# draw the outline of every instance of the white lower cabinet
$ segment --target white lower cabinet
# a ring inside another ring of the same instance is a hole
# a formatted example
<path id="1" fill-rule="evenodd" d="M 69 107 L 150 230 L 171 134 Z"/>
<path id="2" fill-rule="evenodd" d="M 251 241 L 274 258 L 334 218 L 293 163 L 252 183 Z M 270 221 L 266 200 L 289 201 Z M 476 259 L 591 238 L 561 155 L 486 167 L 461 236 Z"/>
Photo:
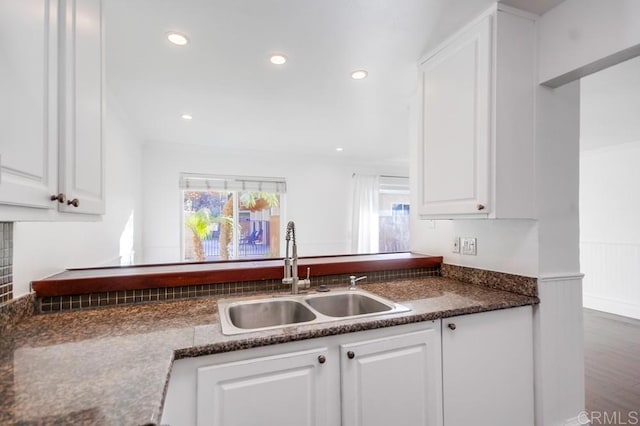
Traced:
<path id="1" fill-rule="evenodd" d="M 286 426 L 387 425 L 402 426 L 441 426 L 442 407 L 441 400 L 440 320 L 314 339 L 176 361 L 173 366 L 161 422 L 172 426 L 193 425 L 239 426 L 243 425 Z M 355 355 L 349 359 L 349 352 Z"/>
<path id="2" fill-rule="evenodd" d="M 444 410 L 444 426 L 450 426 L 530 426 L 534 424 L 533 375 L 532 313 L 532 306 L 521 307 L 442 319 L 442 362 Z"/>
<path id="3" fill-rule="evenodd" d="M 341 373 L 341 406 L 343 426 L 386 426 L 390 425 L 425 426 L 442 424 L 441 415 L 441 371 L 439 327 L 431 327 L 424 330 L 383 338 L 342 345 L 340 349 Z"/>
<path id="4" fill-rule="evenodd" d="M 221 426 L 228 425 L 240 426 L 271 425 L 309 426 L 326 424 L 328 390 L 327 371 L 323 366 L 326 362 L 328 352 L 326 348 L 295 352 L 197 368 L 197 424 Z"/>
<path id="5" fill-rule="evenodd" d="M 533 376 L 532 307 L 514 308 L 320 338 L 180 360 L 174 362 L 161 423 L 173 426 L 241 426 L 245 425 L 284 426 L 389 426 L 533 426 Z"/>

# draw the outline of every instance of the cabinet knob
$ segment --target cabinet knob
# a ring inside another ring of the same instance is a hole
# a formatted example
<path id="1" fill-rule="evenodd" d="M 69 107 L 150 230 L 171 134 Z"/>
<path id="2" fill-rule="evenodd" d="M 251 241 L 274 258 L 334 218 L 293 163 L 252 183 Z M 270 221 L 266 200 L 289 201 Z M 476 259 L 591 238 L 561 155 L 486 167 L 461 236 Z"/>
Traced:
<path id="1" fill-rule="evenodd" d="M 318 355 L 318 361 L 320 364 L 324 364 L 326 361 L 326 357 L 324 355 L 320 355 L 319 357 Z"/>
<path id="2" fill-rule="evenodd" d="M 71 200 L 69 200 L 68 199 L 67 204 L 76 207 L 80 206 L 79 205 L 79 199 L 75 198 Z"/>
<path id="3" fill-rule="evenodd" d="M 353 351 L 349 351 L 347 352 L 347 356 L 349 359 L 353 359 L 355 357 L 355 353 Z"/>
<path id="4" fill-rule="evenodd" d="M 56 195 L 55 194 L 50 196 L 51 201 L 56 201 L 56 200 L 60 203 L 64 203 L 64 202 L 66 198 L 64 194 L 62 193 L 60 193 Z"/>
<path id="5" fill-rule="evenodd" d="M 456 324 L 454 323 L 450 323 L 447 325 L 449 329 L 454 330 L 456 329 Z"/>
<path id="6" fill-rule="evenodd" d="M 482 204 L 478 204 L 477 206 L 477 210 L 484 210 L 485 208 L 486 207 Z"/>

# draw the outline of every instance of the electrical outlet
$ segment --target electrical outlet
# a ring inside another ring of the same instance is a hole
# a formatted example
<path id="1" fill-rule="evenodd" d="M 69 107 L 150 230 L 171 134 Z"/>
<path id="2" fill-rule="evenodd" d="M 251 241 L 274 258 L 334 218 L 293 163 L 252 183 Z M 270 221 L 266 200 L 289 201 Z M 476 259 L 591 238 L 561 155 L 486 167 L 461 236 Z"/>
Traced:
<path id="1" fill-rule="evenodd" d="M 477 255 L 477 239 L 475 238 L 462 238 L 461 240 L 462 252 L 463 255 Z"/>
<path id="2" fill-rule="evenodd" d="M 460 253 L 460 239 L 459 237 L 455 237 L 453 241 L 452 248 L 452 253 Z"/>

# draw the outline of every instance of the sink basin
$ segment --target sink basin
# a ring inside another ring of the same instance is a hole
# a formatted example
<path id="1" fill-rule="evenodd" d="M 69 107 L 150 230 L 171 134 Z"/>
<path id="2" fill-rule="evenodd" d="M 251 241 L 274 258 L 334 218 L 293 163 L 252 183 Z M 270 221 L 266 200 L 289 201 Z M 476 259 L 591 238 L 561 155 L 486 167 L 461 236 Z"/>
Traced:
<path id="1" fill-rule="evenodd" d="M 341 293 L 322 296 L 308 297 L 306 301 L 312 308 L 325 315 L 333 317 L 345 317 L 389 311 L 393 309 L 393 305 L 389 305 L 375 299 L 364 294 L 353 292 Z"/>
<path id="2" fill-rule="evenodd" d="M 293 300 L 271 300 L 262 302 L 238 304 L 230 306 L 228 310 L 228 316 L 231 324 L 238 328 L 245 329 L 257 329 L 296 323 L 306 322 L 314 320 L 316 316 L 311 310 L 301 303 Z"/>
<path id="3" fill-rule="evenodd" d="M 223 334 L 230 335 L 259 331 L 295 325 L 317 324 L 344 319 L 382 315 L 410 311 L 407 307 L 359 289 L 355 291 L 345 290 L 332 291 L 331 293 L 316 293 L 296 295 L 289 295 L 253 300 L 239 301 L 235 299 L 218 300 L 218 306 L 219 316 Z"/>

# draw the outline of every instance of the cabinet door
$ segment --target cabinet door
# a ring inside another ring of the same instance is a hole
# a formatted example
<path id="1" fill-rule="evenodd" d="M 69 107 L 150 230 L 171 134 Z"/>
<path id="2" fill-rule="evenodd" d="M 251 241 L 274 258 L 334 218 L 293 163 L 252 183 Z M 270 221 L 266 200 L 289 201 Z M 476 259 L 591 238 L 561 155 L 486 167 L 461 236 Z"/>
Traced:
<path id="1" fill-rule="evenodd" d="M 327 348 L 311 350 L 204 367 L 197 369 L 197 425 L 236 426 L 275 425 L 282 426 L 327 425 L 328 376 L 330 372 L 327 368 L 330 361 Z"/>
<path id="2" fill-rule="evenodd" d="M 57 2 L 44 0 L 0 0 L 0 204 L 50 209 L 55 208 L 57 203 L 51 201 L 50 195 L 57 193 L 57 152 L 56 148 L 57 140 L 57 97 Z"/>
<path id="3" fill-rule="evenodd" d="M 443 399 L 445 426 L 488 425 L 492 426 L 533 425 L 533 359 L 532 336 L 532 310 L 530 306 L 502 310 L 443 319 L 442 324 Z"/>
<path id="4" fill-rule="evenodd" d="M 491 210 L 490 195 L 490 158 L 491 124 L 492 28 L 493 16 L 487 16 L 455 40 L 426 60 L 420 67 L 420 89 L 422 97 L 418 168 L 419 214 L 437 216 L 481 214 L 486 215 Z"/>
<path id="5" fill-rule="evenodd" d="M 64 203 L 61 207 L 61 211 L 81 213 L 104 214 L 104 178 L 103 167 L 104 163 L 103 134 L 103 28 L 101 0 L 63 0 L 64 20 L 63 60 L 62 105 L 63 120 L 61 120 L 60 191 L 66 194 L 69 203 L 76 198 L 79 205 Z"/>
<path id="6" fill-rule="evenodd" d="M 436 325 L 431 329 L 341 346 L 342 400 L 342 426 L 379 426 L 400 425 L 415 426 L 426 425 L 433 426 L 442 424 L 441 387 L 441 358 L 439 329 Z"/>

